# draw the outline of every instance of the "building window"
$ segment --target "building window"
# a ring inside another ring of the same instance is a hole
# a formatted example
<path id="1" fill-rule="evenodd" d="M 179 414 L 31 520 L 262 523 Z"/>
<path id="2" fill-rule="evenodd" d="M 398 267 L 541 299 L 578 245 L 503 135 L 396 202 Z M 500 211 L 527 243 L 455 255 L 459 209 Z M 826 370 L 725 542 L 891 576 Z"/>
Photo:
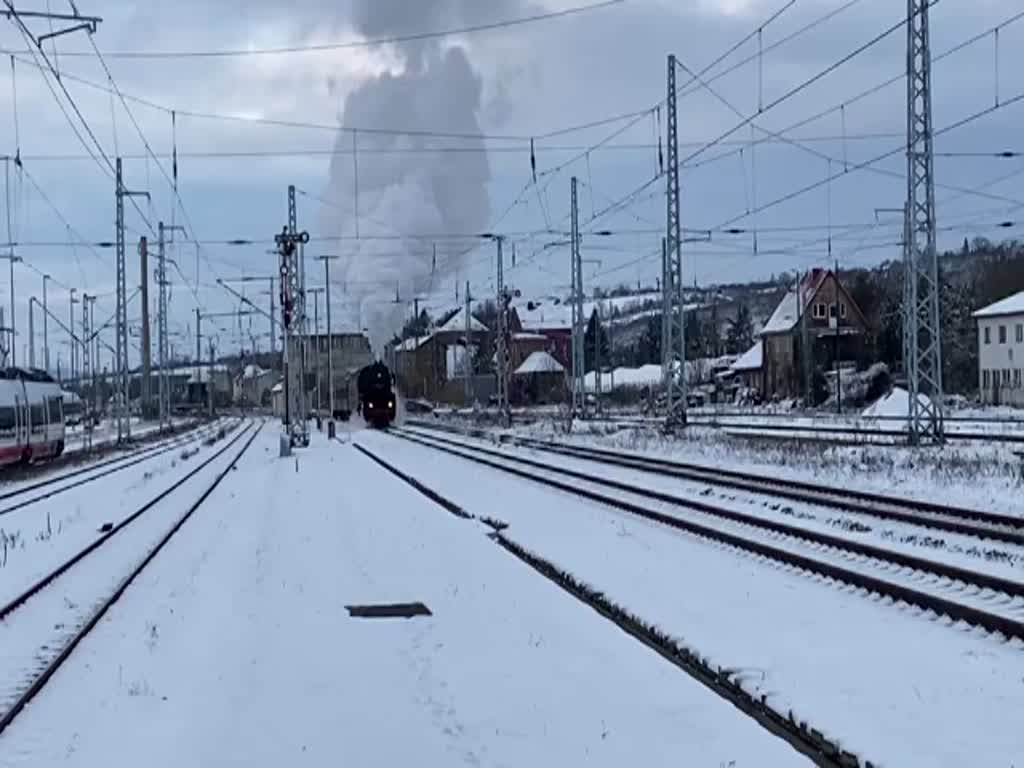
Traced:
<path id="1" fill-rule="evenodd" d="M 829 317 L 833 319 L 837 317 L 837 304 L 833 303 L 829 305 Z"/>
<path id="2" fill-rule="evenodd" d="M 847 316 L 847 307 L 844 302 L 839 305 L 840 317 L 845 319 Z"/>
<path id="3" fill-rule="evenodd" d="M 986 326 L 983 330 L 984 342 L 986 345 L 991 343 L 990 327 Z"/>
<path id="4" fill-rule="evenodd" d="M 814 308 L 813 315 L 815 319 L 824 319 L 826 316 L 826 305 L 823 303 L 815 303 Z"/>
<path id="5" fill-rule="evenodd" d="M 1008 387 L 1010 383 L 1011 373 L 1010 369 L 1003 369 L 1003 385 Z"/>
<path id="6" fill-rule="evenodd" d="M 989 388 L 990 384 L 990 371 L 986 369 L 982 371 L 982 387 L 985 389 Z"/>
<path id="7" fill-rule="evenodd" d="M 1024 342 L 1024 324 L 1016 324 L 1016 341 L 1019 343 Z"/>
<path id="8" fill-rule="evenodd" d="M 999 344 L 1005 344 L 1007 339 L 1006 329 L 1006 325 L 999 325 Z"/>
<path id="9" fill-rule="evenodd" d="M 1016 388 L 1020 388 L 1022 384 L 1022 372 L 1020 368 L 1014 369 L 1013 376 L 1013 386 Z"/>

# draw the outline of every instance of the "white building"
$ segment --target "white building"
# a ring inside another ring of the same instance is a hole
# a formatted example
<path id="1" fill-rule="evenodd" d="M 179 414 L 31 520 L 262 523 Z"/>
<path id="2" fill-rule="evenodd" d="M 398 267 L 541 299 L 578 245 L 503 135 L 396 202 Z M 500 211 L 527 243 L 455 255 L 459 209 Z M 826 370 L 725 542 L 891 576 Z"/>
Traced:
<path id="1" fill-rule="evenodd" d="M 989 404 L 1008 404 L 1024 406 L 1024 386 L 1021 381 L 1024 368 L 1024 290 L 981 309 L 974 313 L 978 326 L 979 370 L 979 383 L 982 402 Z"/>

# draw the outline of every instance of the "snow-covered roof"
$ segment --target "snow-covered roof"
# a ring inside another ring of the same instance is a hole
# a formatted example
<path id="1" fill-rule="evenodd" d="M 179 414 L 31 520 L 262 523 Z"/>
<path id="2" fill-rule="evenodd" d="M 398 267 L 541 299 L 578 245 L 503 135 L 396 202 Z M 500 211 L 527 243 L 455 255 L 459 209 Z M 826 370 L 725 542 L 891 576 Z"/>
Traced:
<path id="1" fill-rule="evenodd" d="M 760 370 L 763 366 L 763 341 L 759 340 L 729 367 L 731 371 L 747 371 Z"/>
<path id="2" fill-rule="evenodd" d="M 544 351 L 535 351 L 529 355 L 514 373 L 517 375 L 527 375 L 541 373 L 560 373 L 565 371 L 564 367 L 553 357 L 548 353 Z"/>
<path id="3" fill-rule="evenodd" d="M 417 349 L 429 341 L 433 338 L 433 333 L 417 337 L 412 337 L 395 346 L 396 351 L 403 352 L 409 352 Z"/>
<path id="4" fill-rule="evenodd" d="M 816 270 L 811 271 L 799 284 L 799 290 L 803 301 L 798 300 L 797 290 L 788 291 L 759 333 L 763 335 L 777 333 L 786 333 L 794 328 L 801 316 L 806 310 L 825 278 L 830 274 L 829 270 Z"/>
<path id="5" fill-rule="evenodd" d="M 1024 314 L 1024 290 L 985 307 L 974 312 L 973 316 L 977 318 Z"/>
<path id="6" fill-rule="evenodd" d="M 442 326 L 436 329 L 436 331 L 443 332 L 465 332 L 466 328 L 465 310 L 463 307 Z M 470 317 L 470 331 L 485 332 L 489 329 L 471 314 Z"/>
<path id="7" fill-rule="evenodd" d="M 259 366 L 254 364 L 249 364 L 242 370 L 241 378 L 246 379 L 255 379 L 267 372 Z"/>
<path id="8" fill-rule="evenodd" d="M 522 341 L 533 340 L 539 341 L 543 340 L 547 340 L 548 337 L 543 334 L 528 332 L 513 333 L 513 339 Z"/>
<path id="9" fill-rule="evenodd" d="M 284 387 L 283 380 L 274 385 L 271 389 L 271 393 L 275 394 L 278 393 L 283 393 Z"/>
<path id="10" fill-rule="evenodd" d="M 516 311 L 523 329 L 527 331 L 554 330 L 569 330 L 572 326 L 572 308 L 570 304 L 557 304 L 549 302 L 535 303 L 532 310 L 527 303 L 516 305 Z"/>

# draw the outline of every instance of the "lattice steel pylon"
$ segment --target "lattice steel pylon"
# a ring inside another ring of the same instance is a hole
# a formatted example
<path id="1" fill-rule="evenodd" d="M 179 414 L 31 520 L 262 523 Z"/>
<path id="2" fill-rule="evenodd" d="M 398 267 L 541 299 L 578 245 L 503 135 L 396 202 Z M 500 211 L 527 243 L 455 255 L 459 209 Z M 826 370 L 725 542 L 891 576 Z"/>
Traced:
<path id="1" fill-rule="evenodd" d="M 127 351 L 128 347 L 125 230 L 124 211 L 124 199 L 126 192 L 123 185 L 122 164 L 121 158 L 116 158 L 116 337 L 115 412 L 117 427 L 117 438 L 119 443 L 130 437 L 130 421 L 128 411 L 128 400 L 129 396 Z"/>
<path id="2" fill-rule="evenodd" d="M 663 328 L 662 333 L 662 372 L 666 401 L 666 429 L 686 425 L 686 350 L 683 290 L 681 205 L 677 118 L 676 59 L 675 54 L 669 54 L 667 70 L 667 138 L 666 202 L 667 210 L 662 293 Z"/>
<path id="3" fill-rule="evenodd" d="M 511 426 L 510 394 L 511 359 L 510 361 L 511 341 L 508 317 L 511 294 L 504 284 L 503 237 L 499 236 L 495 238 L 497 247 L 496 259 L 497 265 L 497 342 L 496 357 L 497 379 L 497 394 L 499 413 L 503 425 L 507 428 Z"/>
<path id="4" fill-rule="evenodd" d="M 911 444 L 930 443 L 935 444 L 944 442 L 941 334 L 939 297 L 940 293 L 936 236 L 931 88 L 931 62 L 928 15 L 929 0 L 908 0 L 907 87 L 907 240 L 905 251 L 904 334 L 905 363 L 909 394 L 908 437 Z"/>
<path id="5" fill-rule="evenodd" d="M 571 179 L 571 279 L 572 331 L 571 340 L 572 375 L 571 388 L 573 417 L 578 418 L 585 416 L 585 398 L 584 349 L 585 341 L 583 300 L 582 267 L 578 213 L 577 179 L 574 175 Z"/>
<path id="6" fill-rule="evenodd" d="M 308 232 L 298 232 L 295 193 L 295 186 L 288 186 L 288 223 L 283 232 L 275 237 L 279 256 L 282 326 L 284 330 L 283 356 L 285 407 L 283 425 L 292 445 L 309 445 L 309 437 L 305 399 L 304 345 L 305 341 L 305 301 L 300 262 L 300 247 L 309 241 Z"/>

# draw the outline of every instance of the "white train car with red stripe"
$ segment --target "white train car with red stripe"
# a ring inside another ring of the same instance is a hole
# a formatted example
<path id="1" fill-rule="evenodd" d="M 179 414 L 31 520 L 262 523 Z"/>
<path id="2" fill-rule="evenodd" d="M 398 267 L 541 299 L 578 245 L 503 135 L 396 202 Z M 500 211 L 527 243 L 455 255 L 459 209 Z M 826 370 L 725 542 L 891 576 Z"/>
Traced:
<path id="1" fill-rule="evenodd" d="M 0 371 L 0 466 L 28 463 L 57 457 L 63 452 L 65 444 L 65 430 L 62 389 L 49 374 L 42 371 L 3 367 Z"/>

